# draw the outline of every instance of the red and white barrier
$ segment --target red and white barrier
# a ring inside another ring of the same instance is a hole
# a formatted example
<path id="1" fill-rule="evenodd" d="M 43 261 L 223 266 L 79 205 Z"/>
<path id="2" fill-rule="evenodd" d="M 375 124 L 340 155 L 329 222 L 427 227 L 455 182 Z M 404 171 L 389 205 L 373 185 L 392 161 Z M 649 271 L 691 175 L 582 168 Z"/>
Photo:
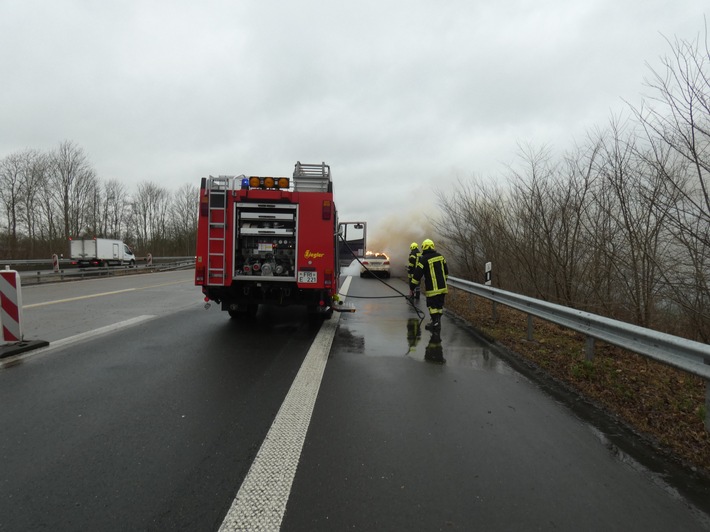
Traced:
<path id="1" fill-rule="evenodd" d="M 21 328 L 22 316 L 21 284 L 18 272 L 13 270 L 2 270 L 0 273 L 0 323 L 2 327 L 3 343 L 22 342 L 22 326 Z"/>

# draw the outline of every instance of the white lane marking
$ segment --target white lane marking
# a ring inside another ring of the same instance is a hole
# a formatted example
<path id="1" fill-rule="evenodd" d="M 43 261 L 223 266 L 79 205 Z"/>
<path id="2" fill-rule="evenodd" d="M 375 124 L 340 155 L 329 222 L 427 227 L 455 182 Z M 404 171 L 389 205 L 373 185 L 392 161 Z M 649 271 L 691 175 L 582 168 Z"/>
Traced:
<path id="1" fill-rule="evenodd" d="M 71 345 L 122 329 L 130 327 L 157 317 L 154 315 L 143 315 L 89 331 L 55 341 L 51 342 L 49 346 L 37 349 L 6 358 L 0 359 L 0 369 L 17 364 L 19 362 L 35 356 L 45 354 L 51 351 Z"/>
<path id="2" fill-rule="evenodd" d="M 220 532 L 271 530 L 276 530 L 280 528 L 323 374 L 339 319 L 341 314 L 336 311 L 330 320 L 324 321 L 263 443 L 220 528 Z M 348 276 L 339 293 L 346 295 L 352 278 Z"/>
<path id="3" fill-rule="evenodd" d="M 116 294 L 133 291 L 137 291 L 178 284 L 186 284 L 191 281 L 179 281 L 169 282 L 146 286 L 119 290 L 94 294 L 87 295 L 64 299 L 38 303 L 27 305 L 23 305 L 22 309 L 26 309 L 43 306 L 74 301 L 91 298 Z"/>
<path id="4" fill-rule="evenodd" d="M 138 290 L 135 288 L 126 289 L 108 292 L 87 295 L 64 299 L 45 302 L 32 304 L 23 306 L 23 309 L 27 309 L 36 307 L 49 305 L 68 302 L 103 296 L 133 291 Z"/>

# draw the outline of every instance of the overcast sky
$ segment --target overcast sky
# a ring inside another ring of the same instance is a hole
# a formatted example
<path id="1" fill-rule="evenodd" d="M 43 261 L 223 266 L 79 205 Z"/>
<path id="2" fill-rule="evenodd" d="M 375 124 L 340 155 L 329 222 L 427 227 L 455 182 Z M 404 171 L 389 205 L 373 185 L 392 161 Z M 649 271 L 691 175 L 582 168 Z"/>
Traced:
<path id="1" fill-rule="evenodd" d="M 518 142 L 549 145 L 564 152 L 591 127 L 605 125 L 611 115 L 627 108 L 622 100 L 639 101 L 650 66 L 661 70 L 659 57 L 671 51 L 664 38 L 694 40 L 702 34 L 710 8 L 707 0 L 675 0 L 395 1 L 155 0 L 0 0 L 0 158 L 28 147 L 48 151 L 67 139 L 84 149 L 101 180 L 123 180 L 134 190 L 137 182 L 152 181 L 173 189 L 211 174 L 291 175 L 295 161 L 331 164 L 340 220 L 371 220 L 374 229 L 397 220 L 406 224 L 410 211 L 423 209 L 429 188 L 451 188 L 457 179 L 499 179 L 516 156 Z"/>

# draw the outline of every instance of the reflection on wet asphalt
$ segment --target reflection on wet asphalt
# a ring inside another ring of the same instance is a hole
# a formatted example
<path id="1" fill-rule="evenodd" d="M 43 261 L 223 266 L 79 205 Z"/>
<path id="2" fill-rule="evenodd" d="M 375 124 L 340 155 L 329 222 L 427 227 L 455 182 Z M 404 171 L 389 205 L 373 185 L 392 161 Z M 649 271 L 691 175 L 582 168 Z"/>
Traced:
<path id="1" fill-rule="evenodd" d="M 349 302 L 354 304 L 357 311 L 351 314 L 344 314 L 341 318 L 336 339 L 338 347 L 347 351 L 373 357 L 399 357 L 413 360 L 508 374 L 514 373 L 512 368 L 478 340 L 467 328 L 466 324 L 446 313 L 442 319 L 442 328 L 438 334 L 424 329 L 429 320 L 425 298 L 413 303 L 424 317 L 423 319 L 404 297 L 383 298 L 380 286 L 374 280 L 369 283 L 361 282 L 351 286 Z M 372 293 L 372 299 L 367 298 Z"/>
<path id="2" fill-rule="evenodd" d="M 445 312 L 440 333 L 436 335 L 424 328 L 429 319 L 424 297 L 412 307 L 404 297 L 396 297 L 377 280 L 353 281 L 347 299 L 356 307 L 357 312 L 342 315 L 332 350 L 333 356 L 349 355 L 373 360 L 366 365 L 373 371 L 368 375 L 387 375 L 391 382 L 398 382 L 402 375 L 438 375 L 448 378 L 417 381 L 435 387 L 437 382 L 460 382 L 477 383 L 470 393 L 476 400 L 463 399 L 460 404 L 478 404 L 489 397 L 483 392 L 487 386 L 504 387 L 505 403 L 510 412 L 496 411 L 495 425 L 488 421 L 476 429 L 483 427 L 487 430 L 508 430 L 504 418 L 509 415 L 516 416 L 514 404 L 531 412 L 530 405 L 545 403 L 538 396 L 533 404 L 529 399 L 515 400 L 521 394 L 528 394 L 529 384 L 540 390 L 557 405 L 573 416 L 615 460 L 638 472 L 676 499 L 679 494 L 702 511 L 698 514 L 691 506 L 691 510 L 710 530 L 707 481 L 684 470 L 659 454 L 615 419 L 586 401 L 581 401 L 575 393 L 519 362 L 514 357 L 500 358 L 497 350 L 480 341 L 478 335 L 464 322 Z M 535 421 L 524 430 L 520 427 L 538 417 L 527 416 L 515 419 L 510 432 L 515 438 L 502 438 L 495 447 L 506 448 L 522 434 L 527 442 L 542 441 L 550 435 L 548 427 L 539 435 L 536 430 L 542 423 Z M 569 453 L 569 462 L 580 463 L 596 460 L 592 465 L 584 465 L 595 472 L 606 463 L 591 458 L 598 449 L 586 443 L 583 434 L 577 438 L 577 443 L 587 445 L 586 455 L 577 456 L 563 443 L 557 449 L 556 453 Z M 401 360 L 401 364 L 421 364 L 422 371 L 407 372 L 394 367 L 393 360 Z M 564 424 L 549 424 L 550 429 L 562 430 L 566 438 L 576 427 Z M 555 410 L 535 406 L 548 424 Z M 540 475 L 549 475 L 555 468 L 555 462 L 549 462 L 539 470 Z M 406 283 L 392 278 L 388 283 L 406 290 Z M 508 455 L 513 457 L 529 451 L 508 450 Z M 497 374 L 485 376 L 477 373 L 482 371 Z M 453 393 L 454 388 L 447 386 L 445 393 Z M 453 421 L 442 426 L 452 427 L 457 423 Z M 499 374 L 515 379 L 498 379 Z M 380 386 L 382 381 L 378 380 L 373 386 Z M 486 414 L 491 415 L 494 410 L 489 409 Z M 402 391 L 393 386 L 394 392 Z M 563 476 L 557 482 L 565 482 Z"/>

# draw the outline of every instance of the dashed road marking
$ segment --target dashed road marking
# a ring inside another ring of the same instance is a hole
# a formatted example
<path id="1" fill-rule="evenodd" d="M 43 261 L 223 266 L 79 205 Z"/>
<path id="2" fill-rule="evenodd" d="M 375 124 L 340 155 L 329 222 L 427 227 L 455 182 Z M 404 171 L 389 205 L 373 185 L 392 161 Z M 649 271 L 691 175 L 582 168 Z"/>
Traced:
<path id="1" fill-rule="evenodd" d="M 82 333 L 55 341 L 51 342 L 49 346 L 2 359 L 0 363 L 0 369 L 8 367 L 35 356 L 45 354 L 51 351 L 65 347 L 106 334 L 136 325 L 154 318 L 154 315 L 143 315 L 137 317 Z"/>
<path id="2" fill-rule="evenodd" d="M 22 309 L 27 309 L 44 306 L 69 302 L 92 298 L 142 290 L 178 284 L 186 284 L 191 281 L 176 281 L 170 282 L 156 284 L 143 287 L 137 287 L 119 290 L 86 295 L 63 299 L 37 303 L 27 305 L 23 305 Z"/>
<path id="3" fill-rule="evenodd" d="M 136 288 L 131 288 L 120 290 L 80 296 L 58 300 L 51 301 L 27 305 L 23 305 L 23 309 L 26 309 L 43 306 L 68 302 L 98 297 L 122 293 L 129 292 L 137 290 Z"/>
<path id="4" fill-rule="evenodd" d="M 324 322 L 311 347 L 247 475 L 220 528 L 220 532 L 271 530 L 279 530 L 283 518 L 323 374 L 340 317 L 340 313 L 335 312 L 332 318 Z M 346 296 L 351 280 L 348 276 L 339 292 Z"/>

